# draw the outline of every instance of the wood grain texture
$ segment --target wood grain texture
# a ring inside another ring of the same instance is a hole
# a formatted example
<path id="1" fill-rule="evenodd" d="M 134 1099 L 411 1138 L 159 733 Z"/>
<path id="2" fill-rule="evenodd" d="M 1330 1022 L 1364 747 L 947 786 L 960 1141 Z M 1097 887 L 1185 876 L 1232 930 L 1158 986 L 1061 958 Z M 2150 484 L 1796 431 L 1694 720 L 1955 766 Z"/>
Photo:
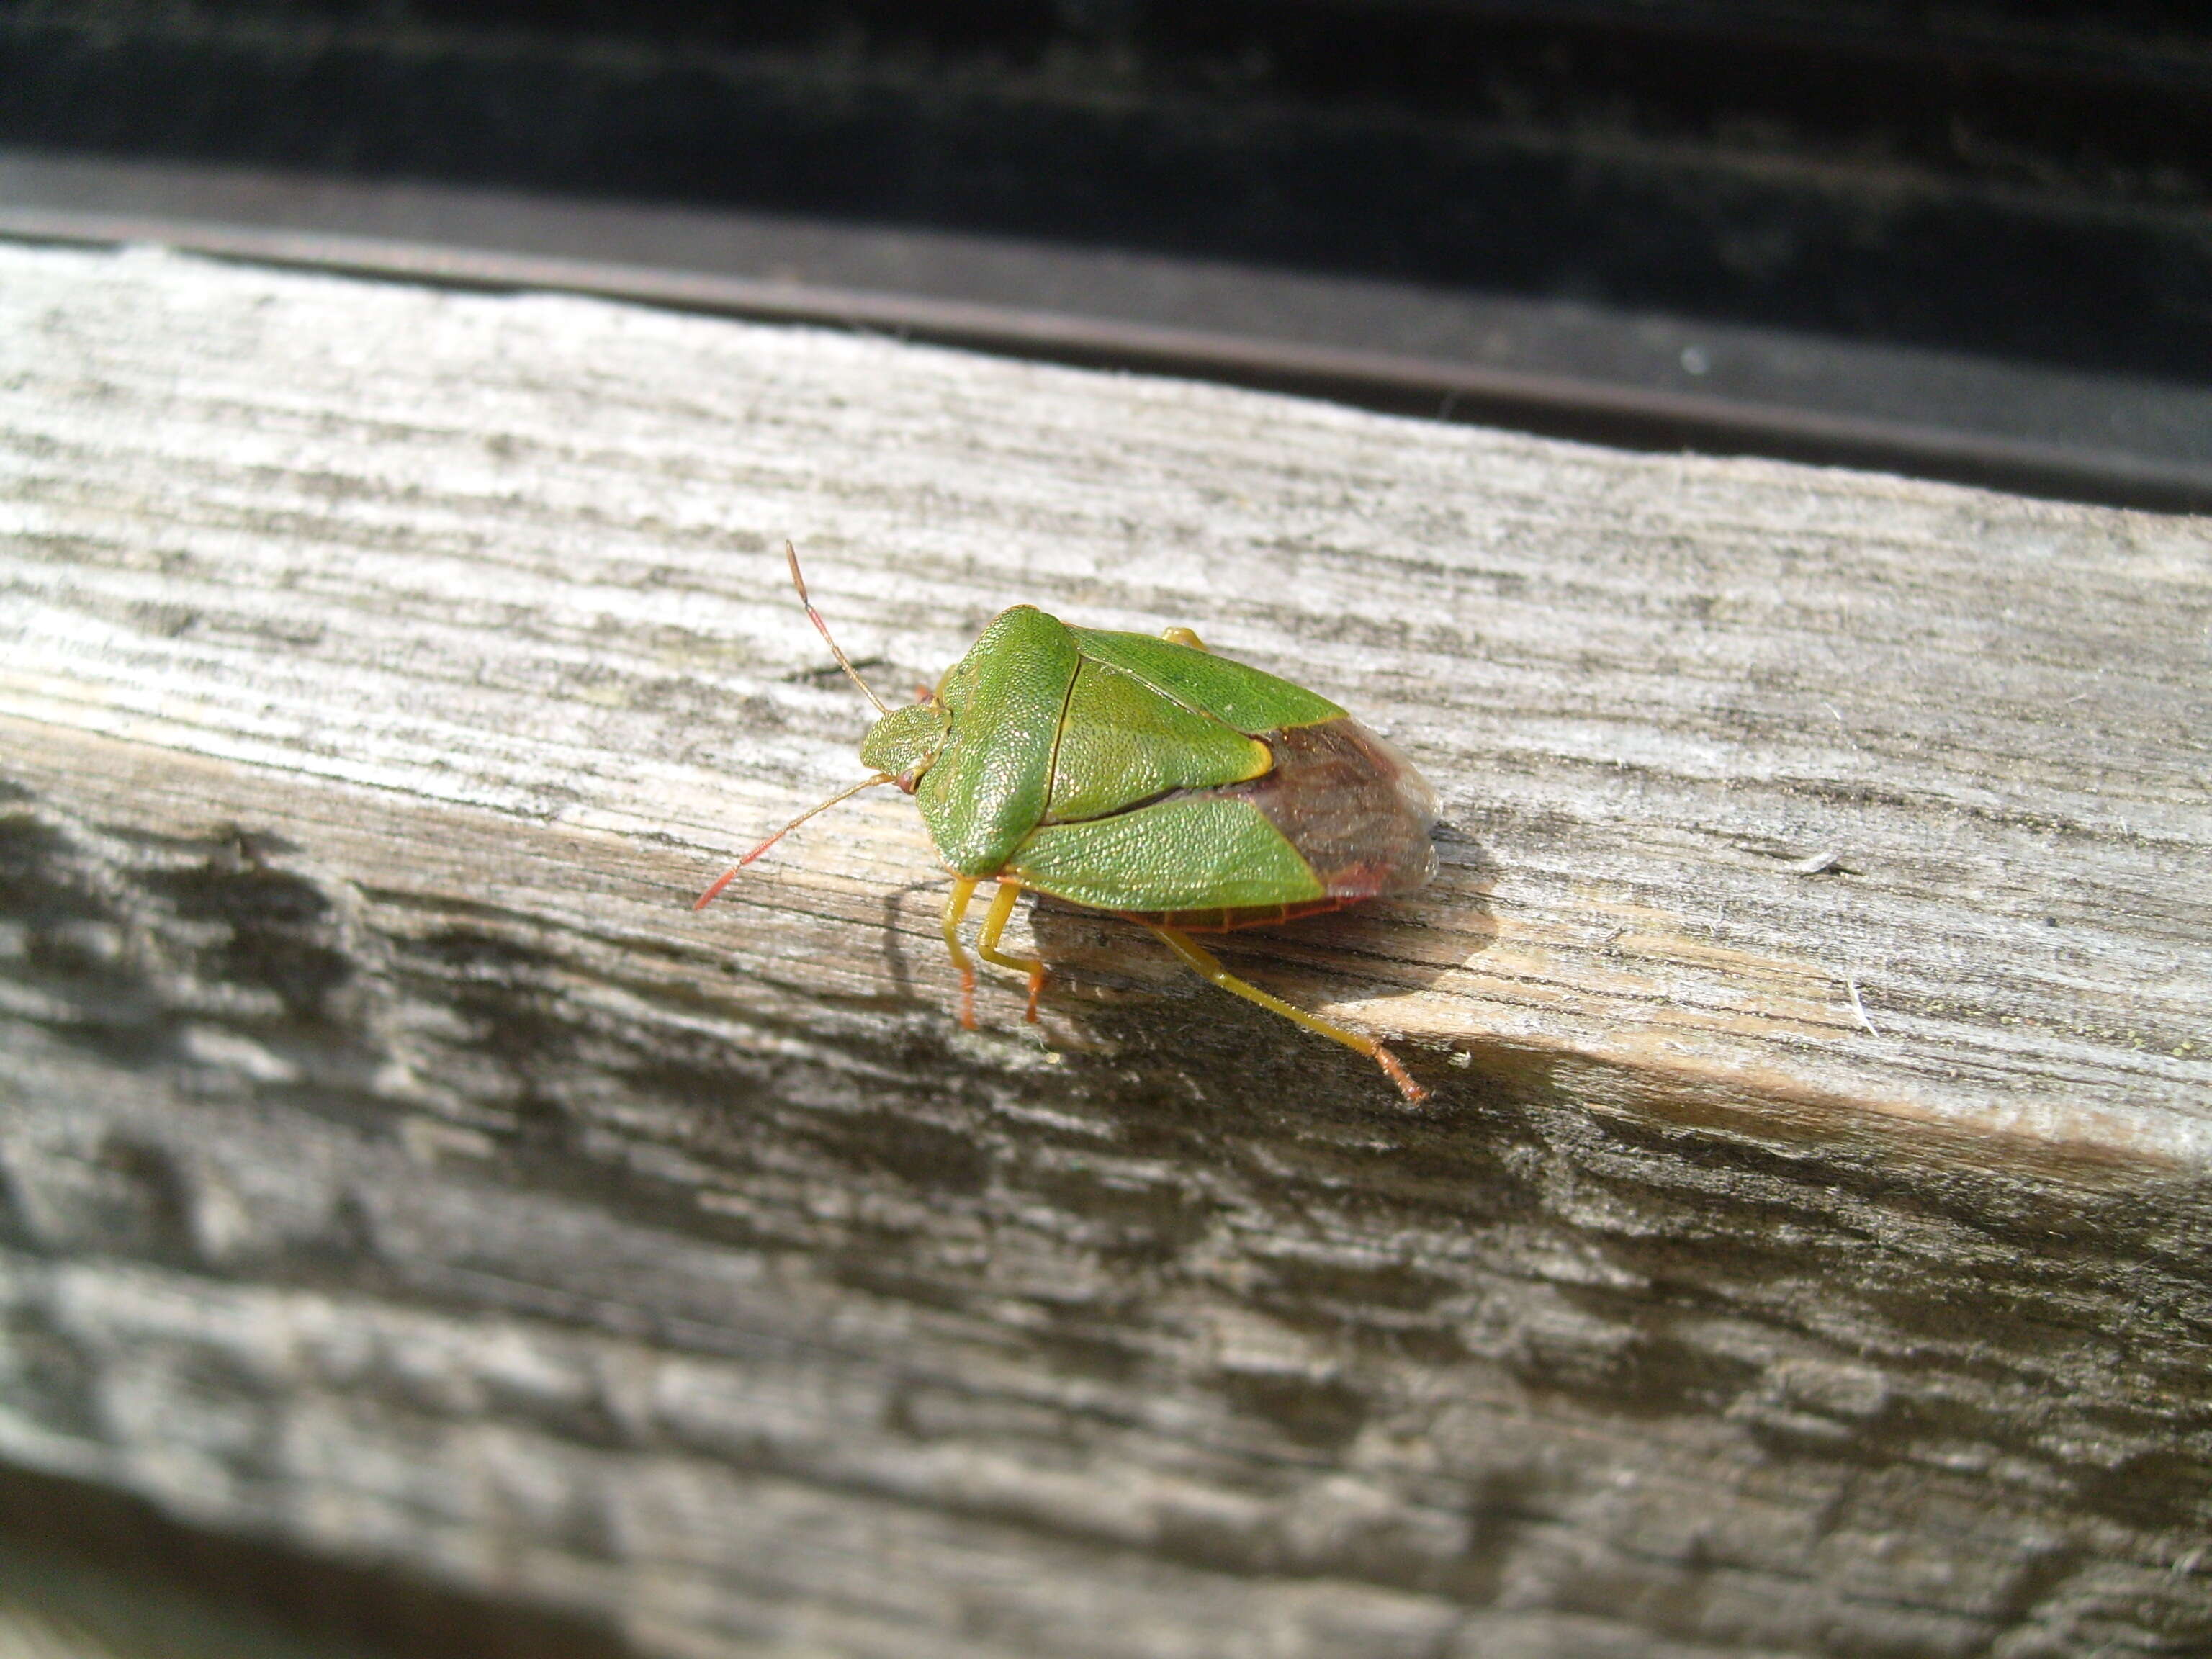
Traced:
<path id="1" fill-rule="evenodd" d="M 467 296 L 123 253 L 0 247 L 0 680 L 3 1455 L 147 1493 L 192 1516 L 605 1616 L 656 1654 L 1172 1656 L 2185 1652 L 2212 1639 L 2211 1204 L 2211 526 L 1766 463 L 1619 453 L 1234 392 L 545 297 Z M 1194 982 L 1121 923 L 1040 909 L 1028 932 L 1060 969 L 1040 1041 L 1000 984 L 963 1036 L 934 926 L 941 887 L 908 803 L 866 798 L 802 830 L 703 917 L 687 903 L 735 849 L 847 779 L 863 720 L 783 583 L 787 534 L 846 646 L 891 693 L 936 673 L 1014 599 L 1106 628 L 1194 625 L 1214 647 L 1311 684 L 1407 749 L 1443 797 L 1443 875 L 1419 897 L 1231 942 L 1232 967 L 1387 1035 L 1437 1099 L 1411 1114 L 1367 1065 Z"/>

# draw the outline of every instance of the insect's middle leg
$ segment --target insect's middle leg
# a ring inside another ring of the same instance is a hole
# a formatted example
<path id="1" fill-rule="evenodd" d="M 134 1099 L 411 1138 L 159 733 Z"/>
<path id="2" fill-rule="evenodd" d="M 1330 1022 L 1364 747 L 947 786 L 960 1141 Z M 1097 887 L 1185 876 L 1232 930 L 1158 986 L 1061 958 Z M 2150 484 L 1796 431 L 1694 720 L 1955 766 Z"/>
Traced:
<path id="1" fill-rule="evenodd" d="M 1216 985 L 1375 1060 L 1409 1103 L 1417 1103 L 1427 1099 L 1427 1091 L 1413 1080 L 1388 1048 L 1369 1038 L 1297 1008 L 1229 973 L 1215 957 L 1180 930 L 1146 921 L 1143 924 L 1159 937 L 1188 966 Z"/>
<path id="2" fill-rule="evenodd" d="M 982 958 L 996 965 L 1025 973 L 1029 978 L 1025 1019 L 1032 1024 L 1038 1020 L 1038 999 L 1046 979 L 1046 966 L 1038 959 L 1012 957 L 999 951 L 998 945 L 1023 888 L 1018 882 L 1002 878 L 979 933 L 976 948 Z"/>
<path id="3" fill-rule="evenodd" d="M 960 927 L 978 883 L 975 878 L 957 878 L 948 896 L 943 915 L 943 936 L 961 980 L 962 1000 L 960 1023 L 966 1030 L 975 1030 L 975 998 L 976 975 L 974 963 L 960 940 Z"/>

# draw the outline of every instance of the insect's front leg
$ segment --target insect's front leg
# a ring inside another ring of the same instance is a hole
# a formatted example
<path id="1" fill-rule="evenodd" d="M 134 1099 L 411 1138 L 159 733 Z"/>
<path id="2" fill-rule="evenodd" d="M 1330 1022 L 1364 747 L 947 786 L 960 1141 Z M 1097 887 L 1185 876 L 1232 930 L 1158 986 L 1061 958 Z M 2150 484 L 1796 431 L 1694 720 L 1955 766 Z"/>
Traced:
<path id="1" fill-rule="evenodd" d="M 1046 966 L 1038 959 L 1017 957 L 1002 952 L 997 947 L 1023 888 L 1019 882 L 1000 878 L 994 898 L 979 933 L 976 951 L 987 961 L 1001 967 L 1025 973 L 1029 978 L 1025 1019 L 1033 1024 L 1038 1020 L 1038 1001 L 1046 977 Z"/>
<path id="2" fill-rule="evenodd" d="M 1370 1039 L 1296 1007 L 1228 972 L 1218 958 L 1180 930 L 1135 917 L 1162 939 L 1187 965 L 1214 984 L 1370 1057 L 1378 1064 L 1408 1103 L 1418 1104 L 1427 1098 L 1427 1091 L 1413 1080 L 1390 1051 Z"/>
<path id="3" fill-rule="evenodd" d="M 975 1012 L 975 969 L 960 939 L 960 927 L 978 882 L 975 878 L 956 878 L 945 904 L 943 919 L 943 935 L 961 980 L 962 1002 L 960 1023 L 966 1030 L 975 1030 L 977 1024 Z"/>

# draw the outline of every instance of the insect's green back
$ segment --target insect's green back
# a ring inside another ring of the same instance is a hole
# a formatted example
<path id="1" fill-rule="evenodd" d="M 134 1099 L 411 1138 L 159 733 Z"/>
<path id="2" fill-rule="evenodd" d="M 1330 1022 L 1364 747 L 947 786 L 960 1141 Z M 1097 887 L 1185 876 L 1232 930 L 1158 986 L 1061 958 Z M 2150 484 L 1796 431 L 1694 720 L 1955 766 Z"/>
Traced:
<path id="1" fill-rule="evenodd" d="M 1036 608 L 1022 605 L 1000 613 L 941 682 L 937 695 L 950 719 L 946 742 L 916 787 L 915 800 L 941 857 L 956 874 L 981 877 L 999 870 L 1018 842 L 1043 817 L 1062 713 L 1079 659 L 1071 629 Z"/>
<path id="2" fill-rule="evenodd" d="M 1027 885 L 1092 908 L 1155 913 L 1287 906 L 1322 899 L 1328 889 L 1311 866 L 1260 809 L 1246 799 L 1199 795 L 1176 798 L 1084 823 L 1042 827 L 1026 838 L 1014 855 L 1011 872 Z"/>
<path id="3" fill-rule="evenodd" d="M 1199 713 L 1117 669 L 1084 660 L 1067 698 L 1043 823 L 1060 823 L 1095 819 L 1171 791 L 1234 783 L 1263 775 L 1273 763 L 1267 744 L 1204 713 Z"/>
<path id="4" fill-rule="evenodd" d="M 985 878 L 1006 869 L 1018 847 L 1039 826 L 1083 823 L 1108 817 L 1172 793 L 1241 783 L 1267 774 L 1274 760 L 1260 734 L 1346 718 L 1339 706 L 1279 678 L 1193 647 L 1139 634 L 1071 628 L 1026 605 L 1000 612 L 939 684 L 933 703 L 894 712 L 878 722 L 861 752 L 871 767 L 900 775 L 920 768 L 915 798 L 942 859 L 957 874 Z"/>
<path id="5" fill-rule="evenodd" d="M 1328 700 L 1275 676 L 1200 649 L 1143 634 L 1083 629 L 1069 629 L 1085 659 L 1121 671 L 1188 709 L 1211 716 L 1242 733 L 1251 735 L 1345 718 L 1347 711 Z"/>

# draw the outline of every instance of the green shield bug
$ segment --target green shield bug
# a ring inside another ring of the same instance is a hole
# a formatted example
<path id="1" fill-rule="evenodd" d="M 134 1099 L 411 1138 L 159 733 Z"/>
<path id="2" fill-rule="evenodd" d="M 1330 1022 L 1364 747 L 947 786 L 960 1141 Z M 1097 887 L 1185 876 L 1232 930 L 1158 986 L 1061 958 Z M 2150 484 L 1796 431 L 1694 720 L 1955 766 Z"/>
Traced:
<path id="1" fill-rule="evenodd" d="M 1028 975 L 1028 1018 L 1034 1022 L 1046 968 L 998 948 L 1015 902 L 1024 888 L 1121 916 L 1149 928 L 1182 961 L 1212 982 L 1374 1059 L 1410 1102 L 1426 1096 L 1387 1048 L 1297 1008 L 1233 975 L 1190 934 L 1278 922 L 1421 888 L 1434 874 L 1435 794 L 1401 755 L 1331 702 L 1279 678 L 1210 653 L 1187 628 L 1153 635 L 1071 627 L 1028 605 L 1003 611 L 934 689 L 908 707 L 890 708 L 861 680 L 809 599 L 794 548 L 785 551 L 801 603 L 842 668 L 880 714 L 859 751 L 873 775 L 808 811 L 745 854 L 697 900 L 703 908 L 739 871 L 805 820 L 867 787 L 892 783 L 913 797 L 952 882 L 942 932 L 962 982 L 962 1024 L 973 1030 L 975 971 L 960 929 L 979 883 L 998 884 L 975 945 L 983 960 Z"/>

